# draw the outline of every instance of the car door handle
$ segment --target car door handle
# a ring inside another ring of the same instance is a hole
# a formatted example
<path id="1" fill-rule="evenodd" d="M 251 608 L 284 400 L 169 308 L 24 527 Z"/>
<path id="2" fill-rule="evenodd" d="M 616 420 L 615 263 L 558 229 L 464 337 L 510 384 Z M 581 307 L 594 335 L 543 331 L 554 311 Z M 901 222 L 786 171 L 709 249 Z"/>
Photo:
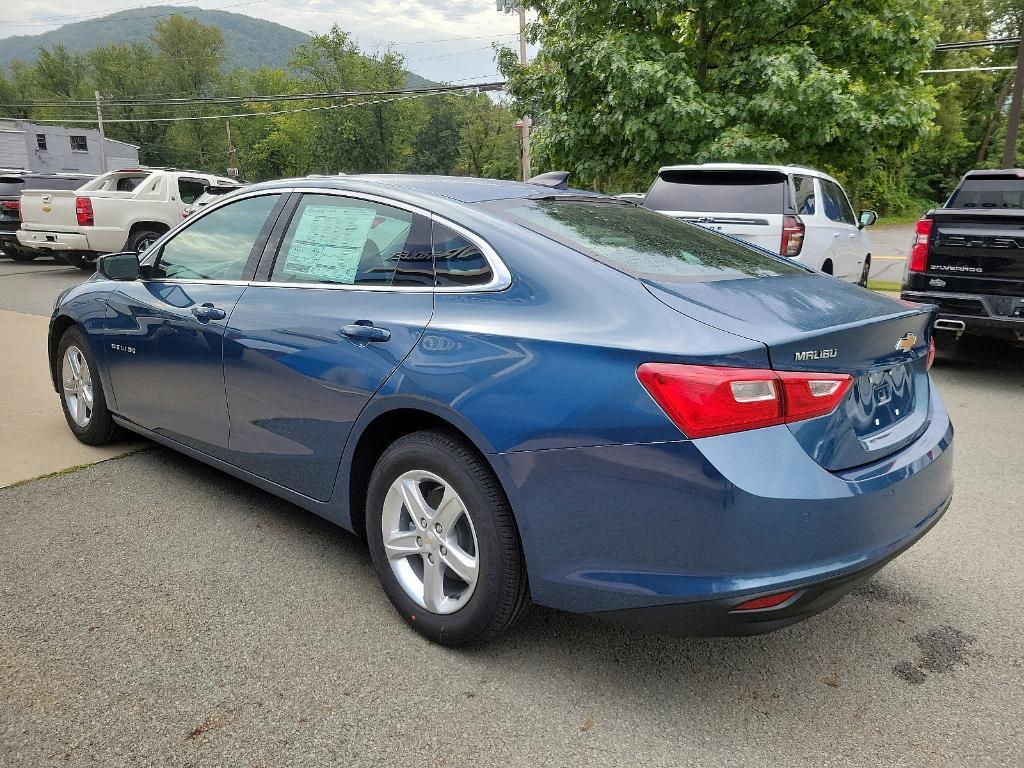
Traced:
<path id="1" fill-rule="evenodd" d="M 391 339 L 391 333 L 389 329 L 375 327 L 371 321 L 360 320 L 353 324 L 347 325 L 341 329 L 341 333 L 348 338 L 354 341 L 366 343 L 373 342 L 385 342 Z"/>
<path id="2" fill-rule="evenodd" d="M 225 319 L 226 315 L 226 311 L 208 303 L 191 307 L 192 314 L 200 321 L 219 320 Z"/>

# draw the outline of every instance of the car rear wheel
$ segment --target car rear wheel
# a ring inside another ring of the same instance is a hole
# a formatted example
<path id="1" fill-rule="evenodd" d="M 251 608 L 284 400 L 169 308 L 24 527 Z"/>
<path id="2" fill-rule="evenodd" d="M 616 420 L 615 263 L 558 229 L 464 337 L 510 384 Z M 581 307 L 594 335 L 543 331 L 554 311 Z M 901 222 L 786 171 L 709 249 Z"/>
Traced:
<path id="1" fill-rule="evenodd" d="M 4 247 L 4 251 L 12 260 L 19 262 L 29 262 L 34 260 L 39 254 L 32 251 L 8 245 Z"/>
<path id="2" fill-rule="evenodd" d="M 513 625 L 529 604 L 527 582 L 518 533 L 509 505 L 495 476 L 480 456 L 462 440 L 441 431 L 417 431 L 398 440 L 384 452 L 373 472 L 368 489 L 366 527 L 372 561 L 385 593 L 405 620 L 422 635 L 436 642 L 453 646 L 490 639 Z"/>
<path id="3" fill-rule="evenodd" d="M 163 233 L 155 230 L 147 229 L 139 229 L 131 234 L 126 245 L 126 250 L 135 252 L 141 256 L 155 241 L 161 237 Z"/>
<path id="4" fill-rule="evenodd" d="M 63 336 L 58 347 L 62 407 L 69 427 L 79 441 L 91 445 L 100 445 L 111 442 L 122 433 L 107 408 L 102 386 L 87 338 L 81 329 L 72 326 Z"/>

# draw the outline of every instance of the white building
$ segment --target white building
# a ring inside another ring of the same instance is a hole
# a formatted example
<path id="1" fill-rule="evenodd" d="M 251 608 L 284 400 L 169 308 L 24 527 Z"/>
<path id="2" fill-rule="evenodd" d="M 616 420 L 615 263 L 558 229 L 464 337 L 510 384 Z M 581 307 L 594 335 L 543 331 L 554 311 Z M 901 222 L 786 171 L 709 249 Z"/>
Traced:
<path id="1" fill-rule="evenodd" d="M 0 168 L 26 170 L 45 173 L 78 172 L 98 175 L 104 170 L 101 166 L 100 139 L 98 130 L 34 124 L 28 120 L 0 119 Z M 106 170 L 139 166 L 138 146 L 107 138 L 105 142 L 106 152 Z"/>

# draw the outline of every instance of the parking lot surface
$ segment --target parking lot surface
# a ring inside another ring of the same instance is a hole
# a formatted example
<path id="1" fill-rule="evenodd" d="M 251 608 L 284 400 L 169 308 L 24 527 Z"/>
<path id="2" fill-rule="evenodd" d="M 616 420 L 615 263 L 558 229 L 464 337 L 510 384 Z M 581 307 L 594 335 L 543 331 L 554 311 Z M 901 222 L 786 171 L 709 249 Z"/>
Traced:
<path id="1" fill-rule="evenodd" d="M 512 634 L 485 648 L 456 651 L 427 644 L 403 625 L 380 590 L 359 540 L 302 510 L 171 451 L 156 449 L 0 491 L 0 766 L 335 766 L 339 765 L 510 766 L 1005 766 L 1018 764 L 1024 749 L 1024 668 L 1022 474 L 1016 444 L 1024 429 L 1024 353 L 999 344 L 975 344 L 940 356 L 934 375 L 957 427 L 955 501 L 943 521 L 922 541 L 830 611 L 774 634 L 755 638 L 689 639 L 648 634 L 538 608 Z M 29 287 L 14 299 L 0 276 L 0 308 L 29 299 Z"/>

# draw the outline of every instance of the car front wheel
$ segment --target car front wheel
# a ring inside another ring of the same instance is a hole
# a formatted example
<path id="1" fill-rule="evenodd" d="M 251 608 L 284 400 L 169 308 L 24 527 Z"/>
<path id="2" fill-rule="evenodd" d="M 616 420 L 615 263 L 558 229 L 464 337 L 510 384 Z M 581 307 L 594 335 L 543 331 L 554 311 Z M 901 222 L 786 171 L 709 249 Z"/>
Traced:
<path id="1" fill-rule="evenodd" d="M 121 431 L 107 408 L 102 386 L 87 338 L 80 328 L 72 327 L 63 336 L 58 347 L 62 407 L 69 427 L 79 441 L 91 445 L 102 445 L 110 442 L 119 436 Z"/>
<path id="2" fill-rule="evenodd" d="M 368 489 L 366 527 L 372 561 L 385 593 L 405 620 L 422 635 L 436 642 L 453 646 L 490 639 L 511 626 L 520 617 L 529 603 L 526 576 L 517 528 L 504 493 L 485 460 L 461 439 L 443 432 L 430 430 L 413 433 L 399 439 L 384 452 L 373 472 Z"/>

